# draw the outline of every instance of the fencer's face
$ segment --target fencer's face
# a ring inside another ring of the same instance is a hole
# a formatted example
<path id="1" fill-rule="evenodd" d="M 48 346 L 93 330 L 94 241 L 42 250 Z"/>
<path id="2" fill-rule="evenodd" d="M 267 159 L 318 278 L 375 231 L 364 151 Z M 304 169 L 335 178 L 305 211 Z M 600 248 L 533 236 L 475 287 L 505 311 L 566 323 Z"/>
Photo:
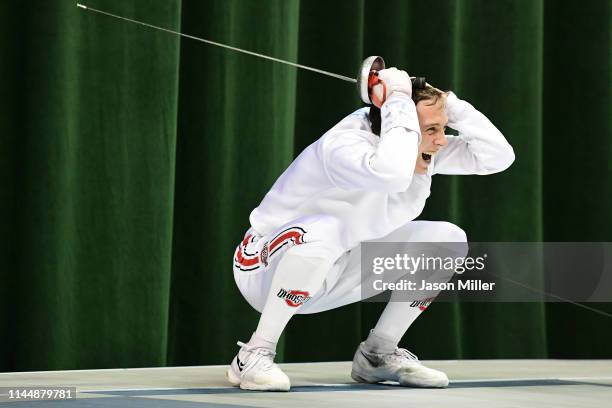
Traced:
<path id="1" fill-rule="evenodd" d="M 416 107 L 422 138 L 415 167 L 415 173 L 426 174 L 432 158 L 437 152 L 447 144 L 446 136 L 444 132 L 448 119 L 445 109 L 445 98 L 439 98 L 435 104 L 430 105 L 431 101 L 425 100 L 418 103 Z"/>

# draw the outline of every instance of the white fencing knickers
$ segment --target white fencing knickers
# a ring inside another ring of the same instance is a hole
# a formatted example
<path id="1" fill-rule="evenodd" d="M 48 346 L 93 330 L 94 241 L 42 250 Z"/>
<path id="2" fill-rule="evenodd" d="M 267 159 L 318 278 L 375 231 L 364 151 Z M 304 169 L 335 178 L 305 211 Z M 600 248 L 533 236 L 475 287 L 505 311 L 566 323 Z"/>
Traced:
<path id="1" fill-rule="evenodd" d="M 306 257 L 316 257 L 329 259 L 330 265 L 322 288 L 315 294 L 308 294 L 298 292 L 284 294 L 288 306 L 302 306 L 297 310 L 297 314 L 311 314 L 333 309 L 362 300 L 361 246 L 346 250 L 344 232 L 341 224 L 333 217 L 324 215 L 304 217 L 287 224 L 270 234 L 261 236 L 250 228 L 235 251 L 233 269 L 235 280 L 240 291 L 249 304 L 258 311 L 262 311 L 267 298 L 277 265 L 285 252 L 289 249 Z M 367 242 L 467 242 L 466 235 L 462 229 L 448 222 L 432 221 L 411 221 L 382 238 Z M 292 288 L 287 288 L 288 292 L 292 292 Z"/>

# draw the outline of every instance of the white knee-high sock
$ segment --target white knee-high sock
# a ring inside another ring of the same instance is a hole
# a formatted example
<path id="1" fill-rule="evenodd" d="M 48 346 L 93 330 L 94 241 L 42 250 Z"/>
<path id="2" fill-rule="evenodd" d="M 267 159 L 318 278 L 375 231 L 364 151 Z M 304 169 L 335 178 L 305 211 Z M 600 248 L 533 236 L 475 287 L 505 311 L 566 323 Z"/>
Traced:
<path id="1" fill-rule="evenodd" d="M 421 301 L 407 301 L 399 291 L 394 291 L 389 301 L 380 317 L 365 343 L 366 349 L 373 352 L 382 353 L 389 353 L 393 352 L 408 329 L 433 300 L 433 298 L 425 299 Z"/>
<path id="2" fill-rule="evenodd" d="M 256 330 L 254 334 L 255 342 L 261 340 L 276 345 L 281 334 L 290 319 L 298 310 L 305 303 L 320 290 L 332 263 L 325 258 L 307 257 L 293 253 L 292 248 L 285 253 L 277 266 L 265 304 Z"/>
<path id="3" fill-rule="evenodd" d="M 393 301 L 393 296 L 387 305 L 376 324 L 373 332 L 393 342 L 393 352 L 408 329 L 425 309 L 424 303 L 420 302 Z"/>

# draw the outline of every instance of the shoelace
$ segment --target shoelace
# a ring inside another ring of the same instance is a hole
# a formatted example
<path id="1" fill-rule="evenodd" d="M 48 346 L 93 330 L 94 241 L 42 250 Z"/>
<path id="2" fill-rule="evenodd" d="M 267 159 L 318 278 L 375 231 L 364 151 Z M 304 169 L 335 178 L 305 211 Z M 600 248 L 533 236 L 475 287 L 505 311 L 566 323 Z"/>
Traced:
<path id="1" fill-rule="evenodd" d="M 262 362 L 260 364 L 263 369 L 268 370 L 272 368 L 274 364 L 273 360 L 276 353 L 271 350 L 259 347 L 252 347 L 242 342 L 238 341 L 237 345 L 244 349 L 246 351 L 253 354 L 248 358 L 248 363 L 244 367 L 244 372 L 248 371 L 251 368 L 260 361 Z"/>
<path id="2" fill-rule="evenodd" d="M 408 350 L 403 348 L 396 348 L 393 354 L 393 355 L 398 357 L 401 358 L 406 358 L 410 360 L 412 360 L 420 364 L 420 362 L 417 356 Z"/>

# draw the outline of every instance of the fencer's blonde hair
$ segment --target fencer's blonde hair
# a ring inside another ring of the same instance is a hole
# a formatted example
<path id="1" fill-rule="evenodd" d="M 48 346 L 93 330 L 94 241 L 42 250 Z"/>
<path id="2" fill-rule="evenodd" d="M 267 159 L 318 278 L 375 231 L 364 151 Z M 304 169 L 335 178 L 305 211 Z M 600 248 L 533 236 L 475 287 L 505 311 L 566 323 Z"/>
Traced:
<path id="1" fill-rule="evenodd" d="M 438 89 L 428 85 L 424 88 L 413 88 L 412 93 L 412 98 L 415 104 L 415 105 L 422 101 L 429 101 L 426 105 L 433 105 L 437 103 L 440 98 L 445 98 L 448 94 L 448 92 L 444 92 Z"/>

